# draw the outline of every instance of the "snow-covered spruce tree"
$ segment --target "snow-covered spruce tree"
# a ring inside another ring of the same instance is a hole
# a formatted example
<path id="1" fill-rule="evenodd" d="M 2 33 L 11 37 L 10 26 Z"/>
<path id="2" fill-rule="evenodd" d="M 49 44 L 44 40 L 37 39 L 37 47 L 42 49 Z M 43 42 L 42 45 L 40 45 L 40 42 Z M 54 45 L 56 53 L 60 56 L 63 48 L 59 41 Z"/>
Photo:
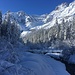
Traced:
<path id="1" fill-rule="evenodd" d="M 14 49 L 16 49 L 13 47 L 17 47 L 19 49 L 16 44 L 18 43 L 16 42 L 20 43 L 18 45 L 23 45 L 19 42 L 18 42 L 20 35 L 20 30 L 16 22 L 14 21 L 13 23 L 11 20 L 10 13 L 7 13 L 7 17 L 6 15 L 2 23 L 1 32 L 2 38 L 1 36 L 0 43 L 0 51 L 1 49 L 3 53 L 2 54 L 3 56 L 6 55 L 4 56 L 6 57 L 2 57 L 2 59 L 5 58 L 5 60 L 13 63 L 16 63 L 18 60 L 17 54 Z M 1 51 L 0 54 L 1 56 Z M 24 46 L 20 46 L 22 47 Z M 4 52 L 5 54 L 3 54 Z"/>
<path id="2" fill-rule="evenodd" d="M 1 36 L 1 30 L 2 18 L 2 12 L 0 10 L 0 38 Z"/>
<path id="3" fill-rule="evenodd" d="M 60 27 L 60 39 L 63 40 L 64 40 L 64 28 L 65 22 L 64 24 L 64 19 L 63 19 L 61 24 Z"/>
<path id="4" fill-rule="evenodd" d="M 2 23 L 2 37 L 3 35 L 6 39 L 7 40 L 11 43 L 14 43 L 18 41 L 20 36 L 20 31 L 19 27 L 16 22 L 17 21 L 11 21 L 10 15 L 10 11 L 9 13 L 8 11 L 7 16 L 5 16 L 5 18 Z"/>
<path id="5" fill-rule="evenodd" d="M 2 12 L 0 10 L 0 25 L 2 22 Z"/>
<path id="6" fill-rule="evenodd" d="M 66 35 L 66 42 L 65 42 L 68 46 L 68 48 L 64 50 L 63 50 L 62 54 L 63 52 L 63 58 L 68 61 L 71 55 L 75 54 L 75 19 L 73 17 L 73 20 L 68 22 L 66 29 L 67 29 L 66 32 L 67 30 Z"/>
<path id="7" fill-rule="evenodd" d="M 8 12 L 7 15 L 4 20 L 3 23 L 2 28 L 4 37 L 5 35 L 6 37 L 9 42 L 11 38 L 11 36 L 10 38 L 11 32 L 11 27 L 10 14 Z M 5 30 L 5 34 L 4 33 Z"/>
<path id="8" fill-rule="evenodd" d="M 57 17 L 55 23 L 56 29 L 56 38 L 59 39 L 60 27 L 60 25 L 58 23 Z"/>
<path id="9" fill-rule="evenodd" d="M 71 40 L 72 37 L 73 39 L 75 38 L 75 27 L 74 27 L 75 26 L 75 23 L 74 23 L 75 21 L 74 20 L 69 22 L 69 21 L 67 21 L 65 23 L 64 18 L 61 24 L 58 24 L 58 21 L 56 17 L 56 22 L 55 22 L 55 25 L 52 27 L 48 29 L 41 29 L 36 31 L 36 30 L 33 32 L 30 33 L 30 34 L 29 34 L 25 37 L 25 42 L 27 38 L 27 40 L 30 41 L 31 43 L 37 44 L 37 43 L 40 44 L 41 43 L 43 45 L 45 44 L 47 46 L 48 43 L 48 46 L 51 46 L 51 42 L 53 44 L 56 45 L 55 48 L 57 46 L 56 43 L 58 41 L 59 45 L 58 47 L 61 47 L 59 49 L 61 48 L 61 49 L 66 46 L 63 43 L 65 43 L 67 46 L 68 47 L 67 42 L 63 42 L 68 40 Z M 59 41 L 58 40 L 59 40 Z M 66 49 L 67 49 L 67 48 Z"/>
<path id="10" fill-rule="evenodd" d="M 11 24 L 10 17 L 10 13 L 7 13 L 7 14 L 4 19 L 2 23 L 2 36 L 6 37 L 7 40 L 10 41 L 11 36 L 10 38 L 11 32 Z"/>
<path id="11" fill-rule="evenodd" d="M 75 38 L 75 16 L 73 16 L 73 21 L 71 25 L 71 36 L 74 40 Z"/>
<path id="12" fill-rule="evenodd" d="M 20 33 L 20 29 L 16 22 L 13 22 L 11 25 L 11 33 L 10 38 L 11 36 L 11 42 L 14 43 L 18 41 L 19 41 Z M 15 38 L 15 39 L 14 40 L 14 38 Z"/>

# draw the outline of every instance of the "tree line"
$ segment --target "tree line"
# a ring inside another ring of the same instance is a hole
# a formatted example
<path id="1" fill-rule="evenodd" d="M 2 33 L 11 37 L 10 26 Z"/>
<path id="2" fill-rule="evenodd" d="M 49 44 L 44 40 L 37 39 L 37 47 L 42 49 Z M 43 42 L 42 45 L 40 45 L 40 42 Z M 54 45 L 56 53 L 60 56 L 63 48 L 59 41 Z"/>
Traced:
<path id="1" fill-rule="evenodd" d="M 25 43 L 39 44 L 44 44 L 50 46 L 51 46 L 53 43 L 54 45 L 57 40 L 62 41 L 69 40 L 70 41 L 75 39 L 75 20 L 74 16 L 72 21 L 66 21 L 63 19 L 61 24 L 58 23 L 58 21 L 57 17 L 55 23 L 53 27 L 46 29 L 42 29 L 44 28 L 37 30 L 35 30 L 28 34 L 24 37 L 22 38 Z"/>
<path id="2" fill-rule="evenodd" d="M 8 14 L 4 16 L 6 17 L 2 20 L 2 12 L 0 10 L 0 38 L 4 38 L 9 41 L 9 42 L 14 43 L 18 40 L 19 40 L 20 34 L 20 29 L 16 22 L 17 21 L 11 21 L 11 19 L 10 12 L 6 13 Z"/>

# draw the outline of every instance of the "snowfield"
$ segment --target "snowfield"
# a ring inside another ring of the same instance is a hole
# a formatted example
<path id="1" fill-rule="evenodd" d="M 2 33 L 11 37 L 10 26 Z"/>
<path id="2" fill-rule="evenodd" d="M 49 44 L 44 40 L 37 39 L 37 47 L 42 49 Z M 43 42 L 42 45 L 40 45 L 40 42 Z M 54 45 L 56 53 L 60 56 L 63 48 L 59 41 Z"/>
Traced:
<path id="1" fill-rule="evenodd" d="M 47 56 L 38 54 L 34 54 L 27 52 L 19 52 L 17 53 L 19 61 L 16 63 L 12 63 L 4 60 L 0 60 L 0 75 L 70 75 L 66 70 L 65 65 L 60 62 L 53 59 Z"/>

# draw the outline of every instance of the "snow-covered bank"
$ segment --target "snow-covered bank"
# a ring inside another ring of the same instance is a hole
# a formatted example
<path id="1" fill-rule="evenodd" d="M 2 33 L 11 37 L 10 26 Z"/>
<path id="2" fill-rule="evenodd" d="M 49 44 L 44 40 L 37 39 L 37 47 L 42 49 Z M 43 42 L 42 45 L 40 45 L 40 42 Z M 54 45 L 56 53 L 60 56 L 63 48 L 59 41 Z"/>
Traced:
<path id="1" fill-rule="evenodd" d="M 61 56 L 62 58 L 62 54 L 60 53 L 46 53 L 45 55 L 51 56 L 51 57 L 55 58 L 60 59 Z"/>
<path id="2" fill-rule="evenodd" d="M 38 54 L 34 54 L 26 52 L 18 52 L 17 54 L 19 61 L 17 63 L 13 63 L 6 61 L 0 60 L 0 74 L 3 75 L 70 75 L 66 70 L 65 65 L 60 62 L 53 59 L 47 56 L 42 55 Z"/>
<path id="3" fill-rule="evenodd" d="M 75 54 L 71 55 L 68 62 L 71 63 L 75 64 Z"/>

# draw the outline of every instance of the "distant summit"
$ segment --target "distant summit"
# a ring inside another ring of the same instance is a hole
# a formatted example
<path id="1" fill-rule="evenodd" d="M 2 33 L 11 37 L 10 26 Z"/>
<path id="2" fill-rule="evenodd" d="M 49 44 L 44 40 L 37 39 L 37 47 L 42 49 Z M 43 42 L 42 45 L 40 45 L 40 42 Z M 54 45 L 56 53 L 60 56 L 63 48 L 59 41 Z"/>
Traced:
<path id="1" fill-rule="evenodd" d="M 66 3 L 62 3 L 62 4 L 57 6 L 55 9 L 55 10 L 59 10 L 59 9 L 68 7 L 69 4 L 65 2 Z"/>
<path id="2" fill-rule="evenodd" d="M 69 21 L 72 20 L 73 17 L 75 13 L 75 1 L 71 2 L 73 3 L 67 4 L 66 2 L 61 4 L 62 5 L 58 5 L 55 9 L 56 10 L 54 10 L 48 14 L 38 15 L 31 15 L 27 14 L 23 11 L 13 12 L 8 11 L 7 13 L 3 15 L 3 20 L 8 18 L 6 18 L 8 15 L 9 13 L 10 15 L 11 22 L 16 21 L 16 23 L 20 26 L 21 30 L 25 30 L 23 31 L 27 30 L 25 31 L 35 29 L 45 28 L 46 29 L 51 27 L 54 26 L 56 17 L 58 19 L 58 23 L 61 23 L 63 18 L 64 18 L 65 21 Z"/>

